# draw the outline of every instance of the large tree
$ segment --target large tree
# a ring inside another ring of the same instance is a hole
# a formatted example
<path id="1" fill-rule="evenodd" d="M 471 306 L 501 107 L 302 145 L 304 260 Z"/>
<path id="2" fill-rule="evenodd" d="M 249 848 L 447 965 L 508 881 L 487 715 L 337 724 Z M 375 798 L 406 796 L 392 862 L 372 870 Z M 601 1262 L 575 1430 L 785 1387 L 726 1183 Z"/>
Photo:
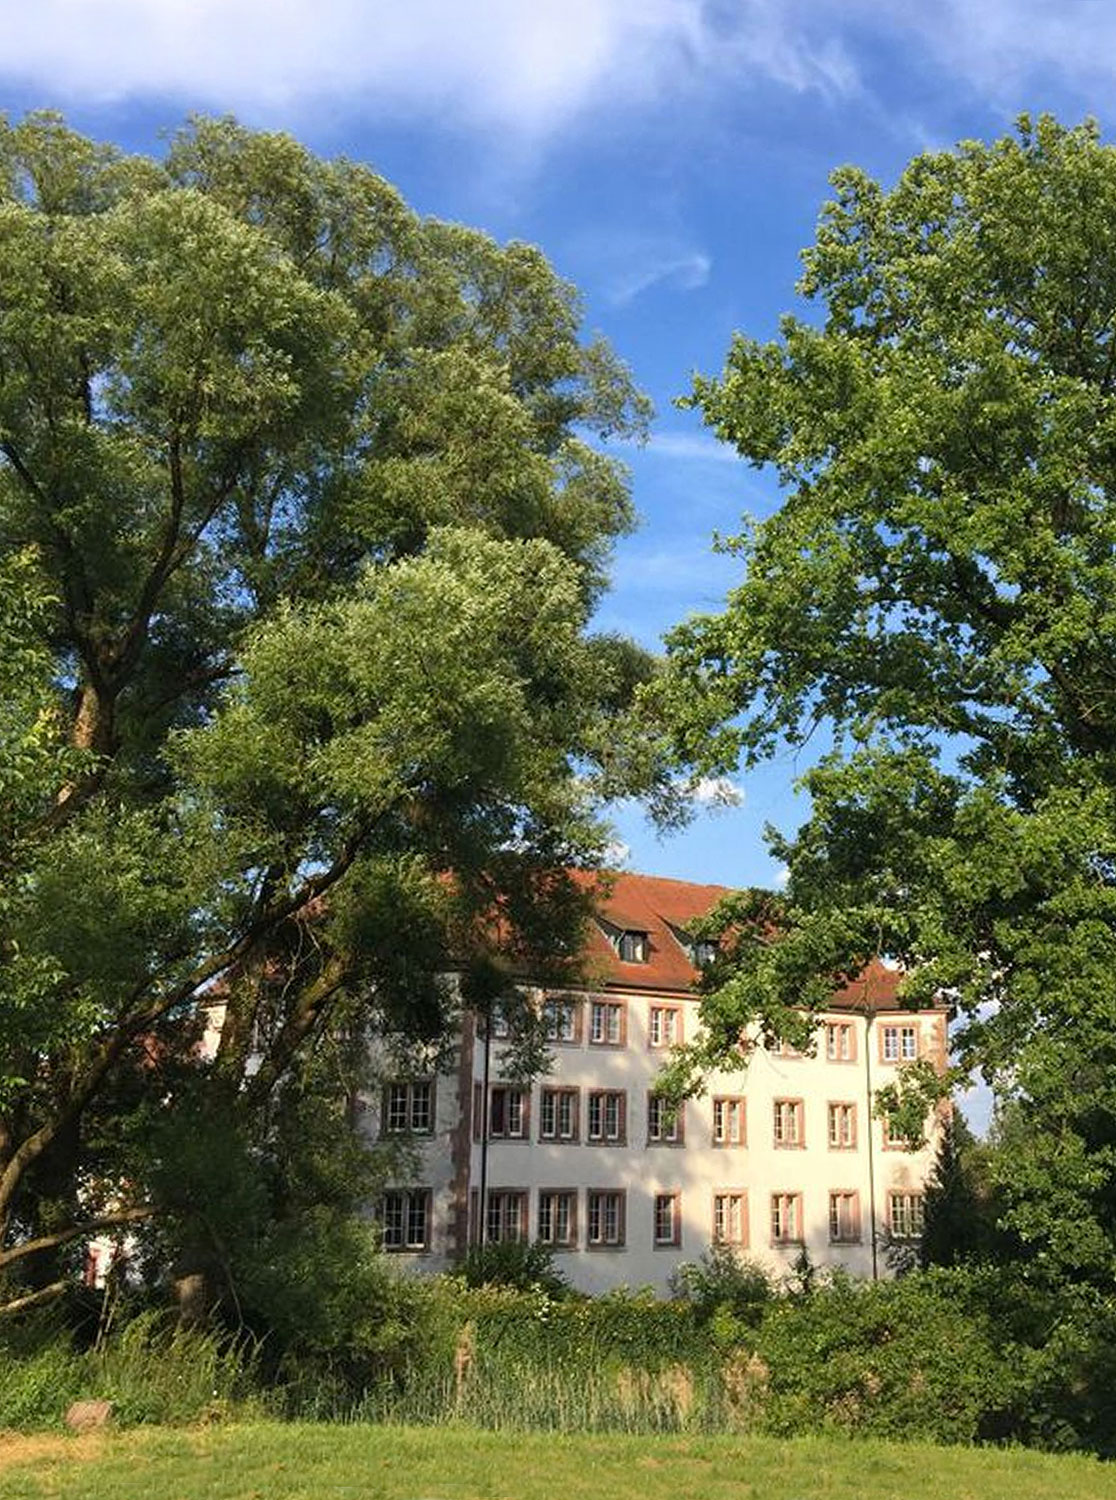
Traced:
<path id="1" fill-rule="evenodd" d="M 1012 1151 L 1000 1156 L 1013 1226 L 1041 1264 L 1108 1279 L 1116 1267 L 1116 153 L 1090 125 L 1068 130 L 1047 118 L 1021 122 L 1016 137 L 916 157 L 890 190 L 853 168 L 838 171 L 799 285 L 812 314 L 785 318 L 773 342 L 735 337 L 722 376 L 696 381 L 692 399 L 714 430 L 754 464 L 772 466 L 787 494 L 777 512 L 730 543 L 745 572 L 722 614 L 694 619 L 674 632 L 668 700 L 682 750 L 708 769 L 754 763 L 821 730 L 833 746 L 804 778 L 813 810 L 796 835 L 771 837 L 791 876 L 785 895 L 736 906 L 733 974 L 714 974 L 700 1065 L 730 1055 L 746 1019 L 779 1016 L 788 996 L 821 1004 L 830 984 L 878 955 L 902 962 L 911 1004 L 943 992 L 957 1001 L 964 1061 L 978 1063 L 1016 1103 Z"/>
<path id="2" fill-rule="evenodd" d="M 573 954 L 583 897 L 559 872 L 600 855 L 599 802 L 614 789 L 656 785 L 653 756 L 624 729 L 625 704 L 648 663 L 624 642 L 585 634 L 613 540 L 632 519 L 624 474 L 596 440 L 641 430 L 646 406 L 607 346 L 580 340 L 577 299 L 535 249 L 416 216 L 372 170 L 317 158 L 285 136 L 250 133 L 230 121 L 192 121 L 157 162 L 82 139 L 50 115 L 0 127 L 0 555 L 11 597 L 0 612 L 0 683 L 19 675 L 0 722 L 0 1269 L 42 1283 L 51 1249 L 74 1242 L 90 1221 L 151 1207 L 128 1113 L 196 1091 L 195 1039 L 219 993 L 221 1024 L 203 1108 L 263 1120 L 308 1049 L 342 1016 L 349 1033 L 378 1024 L 435 1039 L 454 997 L 439 978 L 452 960 L 485 996 L 501 985 L 499 964 Z"/>

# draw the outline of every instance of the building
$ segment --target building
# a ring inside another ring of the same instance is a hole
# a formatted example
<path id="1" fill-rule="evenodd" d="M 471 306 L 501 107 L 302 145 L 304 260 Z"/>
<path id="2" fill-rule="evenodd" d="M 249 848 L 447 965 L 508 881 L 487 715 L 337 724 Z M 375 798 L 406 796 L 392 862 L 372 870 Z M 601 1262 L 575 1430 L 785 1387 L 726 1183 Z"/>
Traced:
<path id="1" fill-rule="evenodd" d="M 552 1246 L 563 1272 L 578 1289 L 594 1293 L 625 1285 L 667 1290 L 672 1270 L 718 1243 L 734 1246 L 778 1273 L 789 1269 L 804 1246 L 816 1266 L 841 1265 L 857 1276 L 887 1275 L 886 1246 L 919 1236 L 925 1182 L 933 1164 L 941 1119 L 929 1120 L 926 1143 L 917 1150 L 893 1139 L 871 1109 L 872 1094 L 904 1063 L 922 1057 L 945 1069 L 947 1042 L 945 1009 L 911 1013 L 897 1005 L 897 973 L 875 963 L 820 1016 L 814 1053 L 756 1047 L 744 1072 L 710 1076 L 705 1096 L 687 1101 L 675 1116 L 655 1094 L 655 1078 L 671 1046 L 693 1035 L 698 1003 L 691 988 L 704 955 L 690 929 L 723 893 L 723 888 L 622 873 L 601 905 L 590 939 L 589 972 L 599 976 L 591 989 L 538 995 L 554 1060 L 550 1071 L 524 1088 L 502 1074 L 506 1031 L 467 1020 L 454 1074 L 388 1079 L 369 1123 L 382 1138 L 406 1138 L 414 1147 L 411 1179 L 385 1191 L 380 1208 L 384 1247 L 420 1268 L 444 1269 L 478 1239 L 539 1239 Z"/>

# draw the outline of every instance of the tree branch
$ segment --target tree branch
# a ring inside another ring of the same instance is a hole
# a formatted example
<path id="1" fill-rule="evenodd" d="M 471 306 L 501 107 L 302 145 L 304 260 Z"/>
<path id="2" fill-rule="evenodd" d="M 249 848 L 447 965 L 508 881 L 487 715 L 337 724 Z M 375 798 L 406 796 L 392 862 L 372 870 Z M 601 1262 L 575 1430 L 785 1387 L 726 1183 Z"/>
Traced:
<path id="1" fill-rule="evenodd" d="M 26 1257 L 49 1249 L 58 1248 L 80 1238 L 95 1235 L 103 1230 L 143 1221 L 154 1216 L 155 1209 L 148 1207 L 135 1207 L 100 1216 L 77 1225 L 18 1244 L 0 1252 L 0 1270 Z"/>
<path id="2" fill-rule="evenodd" d="M 36 1291 L 14 1299 L 0 1305 L 0 1317 L 10 1315 L 42 1305 L 54 1300 L 66 1292 L 69 1284 L 65 1281 L 58 1281 Z"/>

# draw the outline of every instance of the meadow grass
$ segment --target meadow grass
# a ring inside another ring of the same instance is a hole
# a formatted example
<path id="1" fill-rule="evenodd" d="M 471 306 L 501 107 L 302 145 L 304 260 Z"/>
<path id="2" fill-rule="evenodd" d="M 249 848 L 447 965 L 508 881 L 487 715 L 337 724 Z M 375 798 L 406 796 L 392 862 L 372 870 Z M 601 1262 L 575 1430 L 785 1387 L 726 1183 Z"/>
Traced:
<path id="1" fill-rule="evenodd" d="M 455 1426 L 424 1428 L 368 1425 L 262 1423 L 190 1429 L 153 1428 L 72 1438 L 45 1435 L 0 1437 L 0 1498 L 13 1500 L 323 1500 L 555 1500 L 788 1500 L 1116 1500 L 1116 1468 L 1081 1456 L 1051 1456 L 1028 1451 L 932 1447 L 840 1438 L 777 1439 L 691 1436 L 601 1436 L 493 1433 Z"/>

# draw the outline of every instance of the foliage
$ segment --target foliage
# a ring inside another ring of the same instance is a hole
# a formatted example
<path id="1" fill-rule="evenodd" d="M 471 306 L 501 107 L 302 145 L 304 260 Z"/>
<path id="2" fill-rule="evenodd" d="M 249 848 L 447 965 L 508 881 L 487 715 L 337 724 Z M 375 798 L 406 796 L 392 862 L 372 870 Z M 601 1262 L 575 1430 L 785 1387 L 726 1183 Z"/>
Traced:
<path id="1" fill-rule="evenodd" d="M 125 1426 L 136 1424 L 190 1424 L 263 1409 L 256 1391 L 251 1351 L 245 1343 L 211 1331 L 183 1330 L 169 1325 L 165 1315 L 151 1311 L 133 1318 L 118 1334 L 82 1351 L 57 1325 L 35 1341 L 9 1339 L 0 1352 L 0 1427 L 15 1431 L 59 1426 L 73 1401 L 91 1399 L 112 1401 L 114 1423 Z"/>
<path id="2" fill-rule="evenodd" d="M 198 1172 L 185 1220 L 174 1200 L 170 1137 L 226 1130 L 236 1158 L 269 1160 L 262 1196 L 291 1233 L 294 1198 L 273 1167 L 284 1091 L 305 1091 L 305 1061 L 345 1037 L 404 1034 L 435 1043 L 461 1001 L 441 979 L 453 954 L 468 998 L 505 990 L 519 965 L 570 974 L 588 894 L 560 872 L 599 863 L 607 837 L 598 812 L 610 794 L 643 791 L 671 803 L 657 743 L 630 724 L 628 701 L 653 667 L 632 644 L 586 633 L 614 539 L 632 523 L 625 471 L 599 440 L 642 432 L 648 408 L 609 349 L 580 339 L 578 298 L 534 249 L 417 216 L 366 166 L 320 159 L 284 135 L 249 132 L 230 120 L 191 120 L 157 162 L 85 140 L 48 113 L 0 128 L 0 801 L 0 1266 L 15 1293 L 51 1294 L 66 1253 L 89 1226 L 152 1210 L 179 1224 L 221 1217 L 218 1186 L 205 1206 Z M 235 1258 L 193 1230 L 177 1248 L 179 1272 Z M 354 1090 L 320 1073 L 314 1088 L 333 1119 Z M 136 1127 L 166 1113 L 160 1160 Z"/>
<path id="3" fill-rule="evenodd" d="M 743 1256 L 731 1246 L 715 1245 L 695 1262 L 684 1262 L 671 1276 L 671 1291 L 673 1296 L 690 1304 L 699 1325 L 707 1325 L 717 1346 L 726 1347 L 741 1340 L 746 1329 L 755 1327 L 761 1322 L 769 1303 L 776 1294 L 771 1274 L 761 1265 Z"/>
<path id="4" fill-rule="evenodd" d="M 783 319 L 779 338 L 766 344 L 738 335 L 720 378 L 697 380 L 691 399 L 711 426 L 753 464 L 771 466 L 787 493 L 777 512 L 726 544 L 745 570 L 722 615 L 699 617 L 673 632 L 671 676 L 656 701 L 672 715 L 679 752 L 708 772 L 758 761 L 823 729 L 833 746 L 803 779 L 812 800 L 809 821 L 793 836 L 771 834 L 772 854 L 790 870 L 785 894 L 741 899 L 727 913 L 732 963 L 710 976 L 706 1045 L 689 1056 L 697 1069 L 730 1057 L 747 1022 L 781 1028 L 788 994 L 812 1006 L 877 956 L 901 962 L 907 1004 L 949 995 L 967 1024 L 958 1036 L 963 1067 L 975 1065 L 1017 1102 L 1026 1127 L 1002 1182 L 1006 1220 L 1052 1275 L 1109 1285 L 1116 1258 L 1114 1039 L 1116 1032 L 1116 696 L 1109 666 L 1116 643 L 1113 472 L 1116 153 L 1090 125 L 1068 130 L 1046 118 L 1021 121 L 1016 137 L 918 156 L 889 190 L 852 167 L 838 171 L 798 288 L 817 313 Z"/>
<path id="5" fill-rule="evenodd" d="M 553 1250 L 543 1242 L 500 1241 L 471 1246 L 461 1264 L 460 1273 L 468 1286 L 501 1285 L 524 1291 L 537 1287 L 552 1298 L 560 1297 L 569 1290 L 569 1283 L 556 1264 Z"/>

